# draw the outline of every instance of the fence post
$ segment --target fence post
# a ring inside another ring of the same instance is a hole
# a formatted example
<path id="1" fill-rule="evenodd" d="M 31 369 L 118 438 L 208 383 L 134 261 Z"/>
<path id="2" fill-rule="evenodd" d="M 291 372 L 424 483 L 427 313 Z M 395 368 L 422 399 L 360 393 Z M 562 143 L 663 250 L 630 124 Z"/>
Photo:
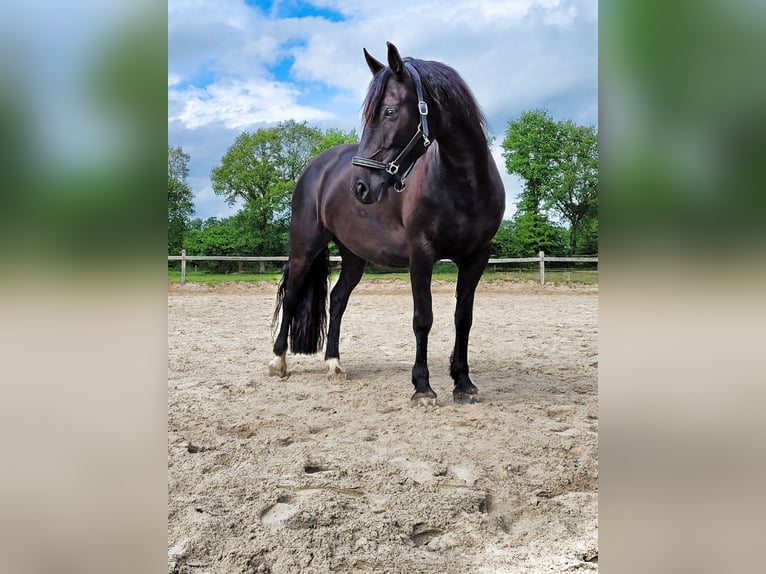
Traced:
<path id="1" fill-rule="evenodd" d="M 538 255 L 540 259 L 539 264 L 539 276 L 540 284 L 543 285 L 545 284 L 545 280 L 544 257 L 544 251 L 540 250 Z"/>
<path id="2" fill-rule="evenodd" d="M 186 281 L 186 250 L 181 250 L 181 285 L 184 285 Z"/>

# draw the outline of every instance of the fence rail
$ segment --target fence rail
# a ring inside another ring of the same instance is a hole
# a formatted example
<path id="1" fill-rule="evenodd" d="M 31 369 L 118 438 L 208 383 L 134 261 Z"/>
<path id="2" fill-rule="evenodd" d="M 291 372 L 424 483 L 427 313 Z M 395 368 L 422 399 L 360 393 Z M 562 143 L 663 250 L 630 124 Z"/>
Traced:
<path id="1" fill-rule="evenodd" d="M 184 249 L 179 256 L 168 255 L 168 261 L 181 261 L 181 285 L 186 283 L 186 261 L 221 261 L 244 262 L 261 262 L 261 272 L 265 271 L 264 263 L 269 262 L 286 262 L 289 258 L 284 256 L 196 256 L 187 255 Z M 492 258 L 488 261 L 488 265 L 499 264 L 522 263 L 539 263 L 539 280 L 541 284 L 545 284 L 545 262 L 585 262 L 598 263 L 598 257 L 582 257 L 565 257 L 547 256 L 541 250 L 536 257 L 508 258 Z M 343 259 L 338 256 L 330 256 L 329 261 L 334 262 L 339 262 Z M 438 262 L 452 262 L 448 259 L 443 259 Z"/>

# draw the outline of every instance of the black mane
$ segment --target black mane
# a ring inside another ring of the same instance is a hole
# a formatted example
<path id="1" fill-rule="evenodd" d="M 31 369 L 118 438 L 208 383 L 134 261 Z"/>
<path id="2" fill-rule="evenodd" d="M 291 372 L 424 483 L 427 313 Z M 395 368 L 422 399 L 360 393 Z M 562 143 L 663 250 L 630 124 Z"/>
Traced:
<path id="1" fill-rule="evenodd" d="M 459 124 L 465 127 L 474 126 L 486 135 L 486 119 L 472 92 L 458 72 L 451 67 L 439 62 L 409 58 L 404 58 L 404 62 L 413 66 L 421 76 L 425 98 L 430 110 L 440 113 L 449 123 Z M 384 95 L 386 86 L 393 73 L 389 67 L 385 67 L 372 77 L 367 96 L 362 107 L 364 127 L 370 125 Z"/>

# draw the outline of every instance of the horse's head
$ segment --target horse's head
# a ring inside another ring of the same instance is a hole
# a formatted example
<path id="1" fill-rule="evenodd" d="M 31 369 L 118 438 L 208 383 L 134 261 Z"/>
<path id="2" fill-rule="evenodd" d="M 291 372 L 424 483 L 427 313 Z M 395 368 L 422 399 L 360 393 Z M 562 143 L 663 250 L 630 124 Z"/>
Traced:
<path id="1" fill-rule="evenodd" d="M 388 43 L 388 67 L 371 56 L 365 49 L 364 54 L 373 76 L 364 106 L 364 129 L 357 156 L 353 158 L 351 185 L 353 193 L 360 202 L 369 204 L 382 200 L 391 186 L 399 192 L 403 189 L 406 178 L 416 161 L 425 151 L 430 142 L 428 138 L 427 107 L 419 74 L 412 62 L 403 60 L 394 44 Z"/>

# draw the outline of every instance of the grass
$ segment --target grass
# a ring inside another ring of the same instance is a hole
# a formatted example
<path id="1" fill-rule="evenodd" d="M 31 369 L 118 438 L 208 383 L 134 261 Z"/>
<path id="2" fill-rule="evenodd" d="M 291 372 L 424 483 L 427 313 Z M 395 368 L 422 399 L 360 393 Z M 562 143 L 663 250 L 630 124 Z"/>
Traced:
<path id="1" fill-rule="evenodd" d="M 206 284 L 214 285 L 225 282 L 247 282 L 254 283 L 263 281 L 277 283 L 281 276 L 280 272 L 262 273 L 246 272 L 240 273 L 236 272 L 228 273 L 216 273 L 204 271 L 189 271 L 187 268 L 186 279 L 187 282 L 208 283 Z M 168 269 L 168 283 L 180 283 L 181 272 L 177 269 Z"/>
<path id="2" fill-rule="evenodd" d="M 254 283 L 263 281 L 277 283 L 281 275 L 279 272 L 268 272 L 264 273 L 248 272 L 217 273 L 187 270 L 186 278 L 187 282 L 195 282 L 215 285 L 225 282 L 247 282 Z M 594 270 L 574 269 L 546 269 L 545 276 L 546 283 L 558 284 L 563 283 L 592 284 L 598 284 L 598 272 Z M 486 270 L 483 276 L 483 280 L 524 280 L 537 282 L 539 278 L 537 270 L 514 269 L 505 271 L 497 271 L 490 268 Z M 409 282 L 409 274 L 405 272 L 382 272 L 380 273 L 365 273 L 364 279 L 395 279 Z M 455 268 L 449 269 L 437 266 L 433 274 L 433 280 L 450 281 L 455 281 L 457 274 Z M 180 269 L 168 269 L 168 283 L 180 283 Z M 334 281 L 337 277 L 337 271 L 333 269 L 332 276 Z"/>

